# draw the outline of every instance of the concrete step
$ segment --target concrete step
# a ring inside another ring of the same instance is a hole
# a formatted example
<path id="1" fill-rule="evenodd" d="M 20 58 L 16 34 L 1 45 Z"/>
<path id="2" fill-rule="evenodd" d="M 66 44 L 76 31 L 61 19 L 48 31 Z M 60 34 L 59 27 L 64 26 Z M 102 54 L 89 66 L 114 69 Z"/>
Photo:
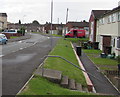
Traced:
<path id="1" fill-rule="evenodd" d="M 76 89 L 79 91 L 83 91 L 82 86 L 81 84 L 77 83 L 76 84 Z"/>
<path id="2" fill-rule="evenodd" d="M 48 69 L 42 68 L 44 69 L 38 68 L 35 73 L 36 75 L 40 75 L 55 83 L 60 84 L 62 87 L 71 89 L 72 90 L 77 90 L 83 92 L 88 92 L 88 89 L 84 87 L 82 87 L 82 85 L 78 83 L 76 83 L 74 79 L 69 79 L 68 76 L 63 76 L 62 78 L 62 72 L 57 70 Z"/>
<path id="3" fill-rule="evenodd" d="M 61 86 L 65 88 L 68 88 L 68 80 L 69 80 L 67 76 L 63 76 L 61 82 Z"/>
<path id="4" fill-rule="evenodd" d="M 56 83 L 60 83 L 62 75 L 62 72 L 60 71 L 48 69 L 44 69 L 43 76 L 43 77 L 47 78 L 51 81 Z"/>
<path id="5" fill-rule="evenodd" d="M 36 70 L 35 74 L 40 75 L 55 83 L 60 83 L 61 81 L 62 76 L 62 72 L 57 70 L 48 69 L 44 69 L 46 68 L 41 69 L 40 68 Z"/>
<path id="6" fill-rule="evenodd" d="M 74 79 L 69 79 L 69 89 L 74 90 L 76 90 L 75 81 Z"/>

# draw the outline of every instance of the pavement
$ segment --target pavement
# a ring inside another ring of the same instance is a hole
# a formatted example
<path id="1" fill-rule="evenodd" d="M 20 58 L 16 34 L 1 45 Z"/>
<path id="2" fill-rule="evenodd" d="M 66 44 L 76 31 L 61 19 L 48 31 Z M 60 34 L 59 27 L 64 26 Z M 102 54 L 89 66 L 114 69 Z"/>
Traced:
<path id="1" fill-rule="evenodd" d="M 79 57 L 84 66 L 84 68 L 85 68 L 87 72 L 91 73 L 92 75 L 96 77 L 97 78 L 95 78 L 88 74 L 94 86 L 97 93 L 105 94 L 112 95 L 120 95 L 120 94 L 115 88 L 108 80 L 104 75 L 104 74 L 101 73 L 99 69 L 98 71 L 98 69 L 95 65 L 88 57 L 84 52 L 81 53 L 83 54 Z"/>

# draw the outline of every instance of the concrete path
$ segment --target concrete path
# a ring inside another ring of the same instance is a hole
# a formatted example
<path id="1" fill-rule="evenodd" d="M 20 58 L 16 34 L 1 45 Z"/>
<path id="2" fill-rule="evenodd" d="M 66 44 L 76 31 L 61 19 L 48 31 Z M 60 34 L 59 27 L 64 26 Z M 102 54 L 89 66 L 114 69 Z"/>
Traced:
<path id="1" fill-rule="evenodd" d="M 99 71 L 93 62 L 91 62 L 91 61 L 84 52 L 83 54 L 82 52 L 82 56 L 80 56 L 80 59 L 84 66 L 86 70 L 87 71 L 96 77 L 98 79 L 96 79 L 93 77 L 89 75 L 92 82 L 94 86 L 97 93 L 107 94 L 114 95 L 120 95 L 120 94 L 112 85 L 104 75 L 100 72 Z"/>

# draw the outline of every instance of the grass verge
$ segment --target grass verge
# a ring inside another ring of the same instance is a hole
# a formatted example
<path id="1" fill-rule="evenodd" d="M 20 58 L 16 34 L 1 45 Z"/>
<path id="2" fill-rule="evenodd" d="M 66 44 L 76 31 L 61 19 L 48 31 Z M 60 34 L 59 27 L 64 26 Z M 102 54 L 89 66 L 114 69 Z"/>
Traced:
<path id="1" fill-rule="evenodd" d="M 93 95 L 89 93 L 83 93 L 76 91 L 71 91 L 68 89 L 63 88 L 58 85 L 51 82 L 46 79 L 39 76 L 35 76 L 29 83 L 28 85 L 20 95 Z"/>
<path id="2" fill-rule="evenodd" d="M 78 82 L 85 86 L 86 86 L 86 82 L 83 74 L 82 71 L 68 63 L 63 60 L 59 58 L 48 58 L 45 63 L 44 67 L 47 68 L 48 68 L 56 70 L 62 71 L 62 74 L 68 76 L 69 78 L 74 79 Z M 57 55 L 65 58 L 71 62 L 79 66 L 78 62 L 71 46 L 70 42 L 63 39 L 60 39 L 58 43 L 54 49 L 50 54 L 51 55 Z"/>
<path id="3" fill-rule="evenodd" d="M 18 38 L 18 36 L 10 36 L 10 39 Z"/>

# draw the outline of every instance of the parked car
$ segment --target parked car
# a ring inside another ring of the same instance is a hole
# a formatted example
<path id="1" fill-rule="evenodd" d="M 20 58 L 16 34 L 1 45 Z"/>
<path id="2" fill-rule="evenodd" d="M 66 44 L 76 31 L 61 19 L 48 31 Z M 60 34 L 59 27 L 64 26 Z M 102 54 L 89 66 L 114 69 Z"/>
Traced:
<path id="1" fill-rule="evenodd" d="M 6 30 L 1 33 L 9 33 L 13 34 L 17 33 L 17 30 L 11 29 L 10 30 Z"/>
<path id="2" fill-rule="evenodd" d="M 85 37 L 85 30 L 73 29 L 75 30 L 70 30 L 66 35 L 65 33 L 65 38 L 71 37 L 75 37 L 80 38 L 81 37 Z"/>
<path id="3" fill-rule="evenodd" d="M 8 39 L 7 38 L 4 34 L 0 34 L 0 44 L 7 44 Z"/>

